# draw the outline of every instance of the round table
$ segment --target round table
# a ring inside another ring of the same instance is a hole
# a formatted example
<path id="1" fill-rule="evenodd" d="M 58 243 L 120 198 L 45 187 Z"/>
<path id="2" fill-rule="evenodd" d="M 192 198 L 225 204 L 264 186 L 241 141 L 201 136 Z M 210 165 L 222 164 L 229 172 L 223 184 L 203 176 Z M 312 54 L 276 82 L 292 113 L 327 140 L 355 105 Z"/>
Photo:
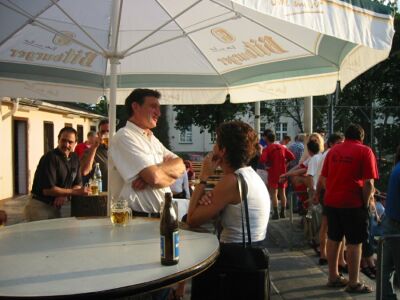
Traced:
<path id="1" fill-rule="evenodd" d="M 41 221 L 7 226 L 0 230 L 0 298 L 20 297 L 45 298 L 97 297 L 110 298 L 143 293 L 161 288 L 196 275 L 212 265 L 218 255 L 219 245 L 217 238 L 213 234 L 180 230 L 180 259 L 178 264 L 173 266 L 161 266 L 160 261 L 159 220 L 144 218 L 135 218 L 125 227 L 114 227 L 108 218 L 86 219 L 66 218 Z"/>

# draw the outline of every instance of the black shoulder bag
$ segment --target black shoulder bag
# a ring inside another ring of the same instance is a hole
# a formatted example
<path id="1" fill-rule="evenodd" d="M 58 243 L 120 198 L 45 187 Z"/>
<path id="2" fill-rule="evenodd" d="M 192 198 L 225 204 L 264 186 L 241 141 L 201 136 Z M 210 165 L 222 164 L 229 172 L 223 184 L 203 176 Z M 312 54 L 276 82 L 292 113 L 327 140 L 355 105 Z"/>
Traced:
<path id="1" fill-rule="evenodd" d="M 192 299 L 256 299 L 270 299 L 269 254 L 267 250 L 264 246 L 252 245 L 247 198 L 247 185 L 242 175 L 238 174 L 237 176 L 241 200 L 242 224 L 242 243 L 220 243 L 220 254 L 215 264 L 208 270 L 193 279 L 192 284 Z M 244 217 L 246 220 L 246 225 L 248 240 L 245 240 L 245 234 Z"/>

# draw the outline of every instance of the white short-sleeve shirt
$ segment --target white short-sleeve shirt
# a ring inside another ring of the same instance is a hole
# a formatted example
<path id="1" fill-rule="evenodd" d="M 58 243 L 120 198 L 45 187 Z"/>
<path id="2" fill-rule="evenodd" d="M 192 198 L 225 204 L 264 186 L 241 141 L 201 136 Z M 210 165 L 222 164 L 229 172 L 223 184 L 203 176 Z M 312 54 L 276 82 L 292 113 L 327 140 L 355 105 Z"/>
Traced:
<path id="1" fill-rule="evenodd" d="M 178 157 L 163 146 L 161 142 L 152 134 L 148 135 L 145 131 L 133 123 L 128 121 L 125 127 L 121 129 L 113 136 L 110 147 L 109 152 L 113 162 L 117 170 L 124 182 L 121 190 L 119 196 L 128 200 L 130 206 L 134 211 L 151 213 L 160 211 L 161 204 L 164 200 L 164 194 L 171 191 L 169 187 L 157 189 L 148 186 L 143 190 L 134 190 L 131 186 L 132 181 L 136 179 L 141 171 L 149 166 L 156 165 L 163 162 L 165 156 Z"/>
<path id="2" fill-rule="evenodd" d="M 313 184 L 315 190 L 318 180 L 319 176 L 318 171 L 319 164 L 322 158 L 322 154 L 320 153 L 319 153 L 312 156 L 309 161 L 306 175 L 312 176 L 313 178 Z"/>

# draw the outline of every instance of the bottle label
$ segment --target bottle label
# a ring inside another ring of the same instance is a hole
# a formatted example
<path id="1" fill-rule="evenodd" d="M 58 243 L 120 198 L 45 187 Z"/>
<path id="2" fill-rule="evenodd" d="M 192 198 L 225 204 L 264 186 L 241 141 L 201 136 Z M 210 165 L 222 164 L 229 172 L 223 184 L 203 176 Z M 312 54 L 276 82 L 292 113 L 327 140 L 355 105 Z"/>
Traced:
<path id="1" fill-rule="evenodd" d="M 165 236 L 161 235 L 160 237 L 161 257 L 161 258 L 165 258 Z"/>
<path id="2" fill-rule="evenodd" d="M 102 181 L 103 180 L 99 179 L 97 181 L 99 192 L 99 193 L 103 192 L 102 189 Z"/>
<path id="3" fill-rule="evenodd" d="M 179 231 L 175 231 L 174 233 L 173 231 L 173 244 L 174 242 L 173 249 L 173 258 L 175 259 L 179 259 L 179 242 L 180 240 L 179 235 Z"/>
<path id="4" fill-rule="evenodd" d="M 179 231 L 176 231 L 172 233 L 172 244 L 173 242 L 172 249 L 172 258 L 173 260 L 178 259 L 179 259 L 179 242 L 180 240 L 179 235 Z M 160 236 L 160 242 L 161 258 L 166 258 L 165 236 L 161 235 Z"/>

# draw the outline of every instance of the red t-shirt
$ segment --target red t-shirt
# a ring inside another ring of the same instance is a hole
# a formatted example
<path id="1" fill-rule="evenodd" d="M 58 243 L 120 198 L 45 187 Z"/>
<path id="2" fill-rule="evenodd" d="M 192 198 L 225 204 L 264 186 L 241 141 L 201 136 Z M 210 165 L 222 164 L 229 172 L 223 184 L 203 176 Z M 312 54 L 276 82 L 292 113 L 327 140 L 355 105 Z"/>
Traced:
<path id="1" fill-rule="evenodd" d="M 362 189 L 364 184 L 364 180 L 378 178 L 378 171 L 375 157 L 371 149 L 360 142 L 355 140 L 345 140 L 344 143 L 336 145 L 329 151 L 325 160 L 321 174 L 326 178 L 326 191 L 324 201 L 324 205 L 339 208 L 355 208 L 363 206 Z"/>
<path id="2" fill-rule="evenodd" d="M 77 154 L 80 159 L 83 155 L 85 151 L 85 150 L 90 148 L 89 144 L 88 146 L 85 142 L 83 143 L 79 143 L 75 148 L 74 152 L 77 153 Z"/>
<path id="3" fill-rule="evenodd" d="M 268 185 L 274 188 L 278 188 L 279 176 L 286 172 L 286 162 L 296 159 L 293 153 L 285 147 L 279 144 L 269 144 L 263 151 L 260 160 L 260 162 L 268 165 Z M 285 186 L 287 185 L 279 185 L 279 187 Z"/>

